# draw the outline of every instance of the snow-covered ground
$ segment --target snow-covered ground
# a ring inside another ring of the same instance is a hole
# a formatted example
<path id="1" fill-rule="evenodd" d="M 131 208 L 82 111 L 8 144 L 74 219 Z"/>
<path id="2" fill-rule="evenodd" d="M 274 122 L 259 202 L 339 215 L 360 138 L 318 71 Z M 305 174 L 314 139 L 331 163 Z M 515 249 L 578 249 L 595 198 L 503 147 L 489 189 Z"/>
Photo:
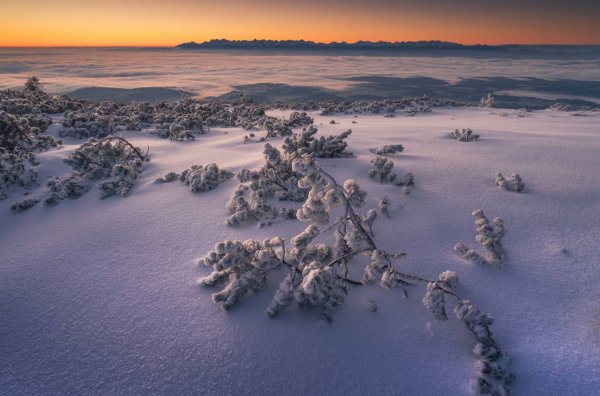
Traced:
<path id="1" fill-rule="evenodd" d="M 263 314 L 280 279 L 269 280 L 270 288 L 245 300 L 227 314 L 210 300 L 211 290 L 198 287 L 197 278 L 211 271 L 194 263 L 221 240 L 296 236 L 307 224 L 290 220 L 264 228 L 227 228 L 224 204 L 237 183 L 233 178 L 210 192 L 191 194 L 182 183 L 154 184 L 154 180 L 168 172 L 213 162 L 228 170 L 262 165 L 262 144 L 244 144 L 242 129 L 215 129 L 191 142 L 172 142 L 137 132 L 124 135 L 137 145 L 150 148 L 151 159 L 129 197 L 100 200 L 97 188 L 77 200 L 66 200 L 51 208 L 39 205 L 23 213 L 10 213 L 9 206 L 20 198 L 16 192 L 0 204 L 0 394 L 351 394 L 462 395 L 475 372 L 474 338 L 452 314 L 449 321 L 437 324 L 421 302 L 425 291 L 421 285 L 409 287 L 407 299 L 397 290 L 354 286 L 331 324 L 322 320 L 317 310 L 289 309 L 275 320 Z M 600 394 L 600 263 L 600 113 L 574 114 L 546 111 L 519 116 L 513 111 L 465 108 L 441 109 L 414 117 L 387 118 L 371 115 L 313 116 L 322 135 L 353 129 L 348 145 L 355 158 L 321 160 L 327 170 L 341 181 L 352 176 L 369 192 L 368 206 L 374 206 L 379 195 L 389 195 L 391 220 L 381 216 L 374 225 L 375 240 L 387 251 L 408 253 L 396 266 L 404 271 L 432 279 L 445 270 L 457 271 L 461 280 L 456 292 L 496 317 L 493 329 L 498 343 L 512 358 L 517 380 L 511 388 L 514 394 L 583 395 Z M 502 216 L 508 231 L 503 243 L 507 256 L 503 269 L 479 266 L 460 259 L 451 249 L 458 241 L 478 250 L 471 211 L 481 207 L 489 218 Z M 406 150 L 392 158 L 399 173 L 412 171 L 417 185 L 408 196 L 394 185 L 382 185 L 366 177 L 373 148 L 400 143 Z M 53 175 L 67 175 L 68 167 L 60 162 L 82 141 L 67 139 L 64 149 L 39 154 L 42 181 Z M 518 171 L 527 185 L 521 194 L 498 189 L 493 182 L 497 170 L 507 176 Z M 465 144 L 445 137 L 453 128 L 472 128 L 482 140 Z M 351 275 L 357 280 L 367 260 L 355 259 Z M 370 301 L 378 305 L 377 313 L 369 310 Z"/>

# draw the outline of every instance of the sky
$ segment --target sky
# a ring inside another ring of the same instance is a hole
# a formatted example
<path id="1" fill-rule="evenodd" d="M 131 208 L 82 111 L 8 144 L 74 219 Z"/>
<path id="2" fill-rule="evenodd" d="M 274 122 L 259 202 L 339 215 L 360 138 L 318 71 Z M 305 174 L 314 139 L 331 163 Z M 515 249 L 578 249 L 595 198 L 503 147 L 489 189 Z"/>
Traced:
<path id="1" fill-rule="evenodd" d="M 400 41 L 439 40 L 470 44 L 600 44 L 600 0 L 594 0 L 460 0 L 218 0 L 0 0 L 0 46 L 170 46 L 189 41 L 201 42 L 215 38 L 238 39 L 302 39 L 320 42 L 369 40 Z"/>

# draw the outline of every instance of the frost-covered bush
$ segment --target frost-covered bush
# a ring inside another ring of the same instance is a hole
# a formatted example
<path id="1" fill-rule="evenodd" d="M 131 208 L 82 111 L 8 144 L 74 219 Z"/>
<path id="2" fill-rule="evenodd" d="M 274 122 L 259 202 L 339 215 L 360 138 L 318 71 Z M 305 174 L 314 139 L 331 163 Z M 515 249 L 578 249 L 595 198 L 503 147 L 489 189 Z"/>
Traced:
<path id="1" fill-rule="evenodd" d="M 349 157 L 353 154 L 345 151 L 348 145 L 346 140 L 352 132 L 350 129 L 338 135 L 323 136 L 317 137 L 315 136 L 318 130 L 315 126 L 309 126 L 298 133 L 286 138 L 283 146 L 284 150 L 289 153 L 294 152 L 300 155 L 309 154 L 316 158 L 330 158 Z"/>
<path id="2" fill-rule="evenodd" d="M 0 110 L 13 114 L 29 118 L 34 117 L 39 117 L 44 124 L 48 123 L 49 118 L 44 114 L 56 114 L 82 106 L 83 101 L 76 100 L 65 96 L 52 96 L 43 91 L 43 84 L 35 77 L 30 77 L 26 82 L 22 90 L 0 90 Z M 30 126 L 37 126 L 42 130 L 46 129 L 31 122 Z"/>
<path id="3" fill-rule="evenodd" d="M 496 175 L 495 183 L 497 187 L 505 189 L 511 191 L 520 192 L 524 189 L 525 185 L 522 179 L 518 173 L 513 173 L 511 176 L 511 180 L 507 181 L 500 172 L 497 172 Z"/>
<path id="4" fill-rule="evenodd" d="M 19 212 L 27 210 L 36 205 L 40 202 L 40 199 L 36 198 L 28 198 L 11 205 L 10 209 L 15 212 Z"/>
<path id="5" fill-rule="evenodd" d="M 482 311 L 468 300 L 461 300 L 454 310 L 456 316 L 459 320 L 463 321 L 469 330 L 474 336 L 477 342 L 473 350 L 473 352 L 479 359 L 476 365 L 477 372 L 477 376 L 471 379 L 470 386 L 474 394 L 481 395 L 509 395 L 509 390 L 508 386 L 514 381 L 515 377 L 509 366 L 510 360 L 505 353 L 501 350 L 493 336 L 491 329 L 494 319 L 488 314 Z"/>
<path id="6" fill-rule="evenodd" d="M 187 129 L 183 126 L 179 124 L 170 124 L 168 138 L 171 141 L 196 140 L 192 131 Z"/>
<path id="7" fill-rule="evenodd" d="M 208 191 L 213 189 L 223 182 L 228 180 L 234 176 L 233 172 L 221 169 L 214 163 L 205 166 L 201 165 L 193 165 L 189 168 L 183 171 L 178 177 L 180 181 L 189 186 L 189 190 L 194 193 Z M 172 180 L 173 173 L 168 173 L 162 180 L 167 182 Z"/>
<path id="8" fill-rule="evenodd" d="M 175 181 L 179 179 L 179 174 L 174 172 L 168 172 L 164 177 L 158 178 L 154 181 L 157 183 L 169 183 Z"/>
<path id="9" fill-rule="evenodd" d="M 101 140 L 91 139 L 82 145 L 63 161 L 71 167 L 74 175 L 82 179 L 95 180 L 109 179 L 101 182 L 98 186 L 101 192 L 101 198 L 116 195 L 127 196 L 142 172 L 143 162 L 147 160 L 147 155 L 143 155 L 140 150 L 123 138 L 117 137 L 109 137 Z"/>
<path id="10" fill-rule="evenodd" d="M 62 122 L 63 129 L 59 133 L 61 137 L 88 138 L 102 138 L 110 135 L 117 130 L 115 116 L 110 114 L 106 115 L 97 113 L 94 108 L 84 108 L 65 112 Z"/>
<path id="11" fill-rule="evenodd" d="M 298 127 L 307 126 L 313 124 L 314 122 L 313 118 L 309 116 L 306 112 L 293 112 L 290 116 L 287 122 L 287 124 L 291 127 Z"/>
<path id="12" fill-rule="evenodd" d="M 393 172 L 394 164 L 392 161 L 387 158 L 377 156 L 370 161 L 373 166 L 368 172 L 368 176 L 379 181 L 383 184 L 392 183 L 404 187 L 405 194 L 409 194 L 414 184 L 414 177 L 412 173 L 408 171 L 401 179 Z"/>
<path id="13" fill-rule="evenodd" d="M 378 213 L 372 208 L 362 215 L 355 211 L 365 204 L 366 192 L 353 180 L 347 180 L 342 186 L 317 163 L 312 156 L 305 154 L 292 159 L 292 170 L 302 177 L 296 183 L 309 192 L 303 205 L 297 212 L 297 219 L 311 224 L 290 240 L 287 246 L 283 238 L 276 237 L 260 241 L 252 240 L 244 241 L 228 240 L 220 243 L 199 262 L 212 267 L 212 273 L 200 279 L 200 285 L 221 288 L 213 296 L 213 301 L 228 310 L 244 298 L 265 288 L 271 271 L 287 271 L 265 313 L 270 317 L 278 316 L 295 303 L 300 307 L 316 307 L 326 320 L 332 321 L 333 312 L 344 303 L 352 285 L 368 285 L 376 282 L 386 289 L 400 288 L 403 296 L 407 294 L 405 287 L 422 283 L 426 289 L 423 303 L 439 321 L 447 320 L 446 306 L 448 297 L 459 301 L 456 310 L 457 316 L 477 338 L 478 343 L 475 350 L 481 360 L 473 389 L 484 394 L 486 383 L 494 390 L 501 389 L 513 378 L 504 359 L 496 359 L 498 349 L 491 335 L 489 318 L 457 295 L 458 275 L 451 271 L 442 272 L 436 281 L 401 272 L 392 262 L 403 257 L 404 253 L 390 253 L 378 247 L 371 229 Z M 369 256 L 372 261 L 364 268 L 361 282 L 348 278 L 349 266 L 353 264 L 353 258 L 361 254 Z M 228 207 L 239 212 L 240 206 L 245 206 L 249 216 L 253 215 L 244 197 L 250 186 L 242 184 L 228 203 Z M 260 174 L 247 170 L 238 173 L 238 179 L 254 184 L 261 180 Z"/>
<path id="14" fill-rule="evenodd" d="M 8 189 L 13 185 L 28 188 L 37 186 L 38 171 L 34 166 L 38 165 L 35 153 L 47 150 L 54 147 L 58 147 L 63 143 L 43 133 L 50 123 L 44 116 L 37 114 L 16 115 L 0 109 L 0 200 L 6 198 Z M 34 80 L 32 87 L 36 84 Z"/>
<path id="15" fill-rule="evenodd" d="M 324 157 L 331 158 L 349 156 L 345 151 L 347 144 L 345 140 L 351 131 L 345 132 L 337 136 L 314 138 L 317 128 L 309 127 L 304 129 L 299 133 L 286 138 L 281 151 L 267 143 L 264 148 L 265 165 L 257 170 L 241 169 L 236 175 L 241 184 L 234 192 L 226 206 L 230 214 L 226 221 L 228 226 L 239 226 L 255 222 L 262 226 L 270 225 L 276 218 L 289 219 L 294 219 L 300 216 L 309 215 L 310 207 L 306 207 L 304 212 L 292 210 L 287 208 L 277 209 L 267 201 L 272 198 L 288 201 L 299 202 L 306 200 L 311 190 L 310 177 L 305 176 L 302 169 L 307 167 L 311 169 L 314 164 L 312 159 L 316 157 Z M 314 192 L 311 197 L 315 203 L 323 197 L 317 197 Z"/>
<path id="16" fill-rule="evenodd" d="M 35 155 L 32 153 L 23 153 L 17 154 L 11 153 L 0 147 L 0 200 L 6 199 L 8 189 L 13 185 L 28 188 L 37 186 L 38 172 L 34 167 L 26 166 L 37 164 L 35 161 Z"/>
<path id="17" fill-rule="evenodd" d="M 396 145 L 385 145 L 375 150 L 375 154 L 383 156 L 386 155 L 390 155 L 403 152 L 405 150 L 404 149 L 403 145 L 399 144 L 394 144 Z"/>
<path id="18" fill-rule="evenodd" d="M 448 134 L 450 135 L 449 136 L 459 141 L 460 142 L 469 142 L 474 141 L 479 139 L 480 135 L 478 134 L 473 133 L 473 131 L 469 128 L 465 129 L 465 128 L 461 129 L 456 129 Z"/>
<path id="19" fill-rule="evenodd" d="M 501 266 L 503 259 L 502 239 L 506 232 L 503 220 L 498 217 L 494 218 L 491 224 L 484 214 L 482 210 L 478 209 L 471 214 L 475 217 L 476 232 L 477 230 L 476 241 L 487 250 L 485 258 L 478 253 L 461 243 L 455 244 L 454 250 L 465 259 L 476 263 L 483 264 L 496 265 Z"/>
<path id="20" fill-rule="evenodd" d="M 377 205 L 379 212 L 389 218 L 391 217 L 389 214 L 389 200 L 387 196 L 388 195 L 386 195 L 379 198 L 378 201 Z"/>
<path id="21" fill-rule="evenodd" d="M 20 116 L 9 113 L 0 109 L 0 148 L 10 153 L 30 153 L 44 151 L 54 147 L 58 147 L 63 143 L 48 135 L 44 135 L 43 132 L 49 125 L 44 119 L 34 115 L 26 116 Z"/>
<path id="22" fill-rule="evenodd" d="M 375 157 L 370 161 L 373 167 L 368 173 L 369 177 L 376 179 L 382 183 L 393 183 L 396 179 L 397 175 L 392 172 L 394 165 L 392 161 L 386 158 L 380 157 Z"/>
<path id="23" fill-rule="evenodd" d="M 480 103 L 480 107 L 483 107 L 492 108 L 496 107 L 495 99 L 493 93 L 488 93 L 487 95 L 481 98 Z"/>
<path id="24" fill-rule="evenodd" d="M 211 286 L 226 285 L 220 292 L 212 294 L 213 301 L 228 310 L 238 302 L 244 296 L 262 289 L 266 284 L 266 273 L 281 264 L 281 259 L 278 255 L 278 251 L 282 243 L 280 239 L 275 238 L 260 242 L 251 240 L 245 241 L 237 241 L 228 240 L 217 244 L 214 249 L 200 262 L 213 268 L 213 272 L 208 276 L 199 280 L 200 285 Z"/>
<path id="25" fill-rule="evenodd" d="M 252 121 L 246 122 L 241 126 L 248 130 L 252 129 L 262 128 L 267 131 L 267 135 L 257 140 L 263 142 L 271 138 L 289 136 L 293 134 L 293 128 L 311 125 L 315 121 L 305 112 L 294 112 L 290 115 L 289 119 L 266 116 L 263 111 L 259 117 L 253 117 Z M 256 136 L 253 132 L 244 137 L 244 143 L 253 141 Z"/>
<path id="26" fill-rule="evenodd" d="M 81 179 L 75 176 L 70 176 L 66 177 L 52 177 L 46 184 L 46 186 L 50 192 L 47 198 L 44 199 L 44 206 L 55 206 L 60 200 L 69 199 L 77 199 L 89 191 L 91 186 L 83 184 L 81 184 Z"/>
<path id="27" fill-rule="evenodd" d="M 292 125 L 288 124 L 286 120 L 282 120 L 274 118 L 266 118 L 262 125 L 267 132 L 267 135 L 263 139 L 263 141 L 267 139 L 276 137 L 280 136 L 282 137 L 291 135 L 293 133 L 292 129 Z"/>

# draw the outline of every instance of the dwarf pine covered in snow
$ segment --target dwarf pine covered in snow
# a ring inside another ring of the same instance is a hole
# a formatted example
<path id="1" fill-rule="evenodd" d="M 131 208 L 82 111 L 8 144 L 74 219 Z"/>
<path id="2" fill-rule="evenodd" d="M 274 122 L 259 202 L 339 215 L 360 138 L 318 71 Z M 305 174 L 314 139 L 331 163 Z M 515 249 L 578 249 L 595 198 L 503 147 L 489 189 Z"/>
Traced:
<path id="1" fill-rule="evenodd" d="M 445 271 L 439 275 L 439 280 L 427 283 L 427 288 L 426 293 L 423 299 L 423 303 L 433 315 L 436 320 L 441 321 L 447 320 L 446 307 L 446 302 L 445 298 L 448 292 L 451 292 L 458 284 L 458 275 L 452 271 Z"/>
<path id="2" fill-rule="evenodd" d="M 418 284 L 426 284 L 426 291 L 423 303 L 439 321 L 447 320 L 446 300 L 449 296 L 460 300 L 455 291 L 458 284 L 458 276 L 453 271 L 445 271 L 434 281 L 399 271 L 393 264 L 393 260 L 401 258 L 404 254 L 392 254 L 378 248 L 373 236 L 372 227 L 377 217 L 376 209 L 370 209 L 363 215 L 356 214 L 356 209 L 365 203 L 366 191 L 362 190 L 354 180 L 347 180 L 342 187 L 309 155 L 297 156 L 292 162 L 292 170 L 300 176 L 296 183 L 303 188 L 310 189 L 303 207 L 297 211 L 297 219 L 311 223 L 291 240 L 287 250 L 282 237 L 272 238 L 263 242 L 253 241 L 223 241 L 200 262 L 213 267 L 213 273 L 199 281 L 203 286 L 222 287 L 221 291 L 213 294 L 213 301 L 228 310 L 244 297 L 264 288 L 269 272 L 281 269 L 289 271 L 280 283 L 265 312 L 270 317 L 277 317 L 295 302 L 300 307 L 314 307 L 319 309 L 324 318 L 331 322 L 333 312 L 342 305 L 348 294 L 350 285 L 365 285 L 377 282 L 385 289 L 401 288 L 403 296 L 407 294 L 405 287 Z M 479 376 L 475 384 L 482 393 L 487 383 L 499 390 L 499 382 L 493 382 L 483 375 L 489 373 L 495 378 L 501 374 L 495 361 L 488 357 L 489 348 L 480 354 L 484 363 L 478 366 Z M 364 269 L 361 283 L 348 278 L 348 267 L 359 253 L 371 256 L 371 261 Z M 244 197 L 250 187 L 242 184 L 227 204 L 236 213 L 240 213 L 243 206 L 250 217 L 253 213 Z M 489 323 L 470 314 L 462 308 L 457 308 L 457 315 L 477 337 L 478 320 L 489 328 Z M 240 179 L 257 182 L 256 175 L 249 170 L 239 173 Z M 338 208 L 342 214 L 332 226 L 319 230 L 318 225 L 327 225 Z M 317 238 L 322 239 L 332 228 L 334 232 L 331 243 L 316 243 Z M 475 214 L 480 228 L 482 225 L 483 212 Z M 482 345 L 492 345 L 488 338 L 482 337 Z"/>
<path id="3" fill-rule="evenodd" d="M 385 145 L 375 150 L 375 153 L 382 156 L 396 154 L 396 153 L 400 153 L 404 151 L 404 149 L 403 145 L 399 144 L 394 144 L 396 145 Z"/>
<path id="4" fill-rule="evenodd" d="M 323 210 L 317 207 L 327 201 L 328 205 L 332 205 L 331 199 L 335 199 L 335 194 L 312 189 L 312 177 L 318 174 L 314 165 L 314 158 L 318 156 L 332 158 L 348 155 L 344 151 L 347 146 L 345 139 L 350 133 L 349 131 L 338 136 L 317 139 L 313 136 L 317 132 L 316 128 L 308 127 L 301 132 L 286 138 L 281 151 L 267 143 L 264 148 L 265 165 L 257 170 L 242 169 L 235 174 L 242 184 L 236 189 L 226 205 L 230 213 L 226 223 L 231 226 L 238 226 L 257 221 L 262 226 L 269 225 L 278 217 L 286 219 L 316 217 L 322 216 L 321 222 L 328 221 Z M 310 200 L 306 201 L 302 209 L 295 211 L 285 208 L 277 209 L 267 201 L 271 198 L 297 202 L 306 200 L 310 195 Z"/>
<path id="5" fill-rule="evenodd" d="M 392 161 L 386 158 L 380 157 L 376 157 L 370 161 L 373 167 L 368 173 L 369 177 L 379 180 L 382 184 L 385 183 L 393 183 L 396 179 L 397 175 L 392 172 L 394 165 Z"/>
<path id="6" fill-rule="evenodd" d="M 58 147 L 63 143 L 43 133 L 51 122 L 48 118 L 38 114 L 15 115 L 0 108 L 0 200 L 6 198 L 8 189 L 12 186 L 31 188 L 37 186 L 38 171 L 34 166 L 38 165 L 35 153 L 47 150 L 54 147 Z M 30 91 L 28 95 L 37 95 L 41 97 L 42 93 Z"/>
<path id="7" fill-rule="evenodd" d="M 493 336 L 491 329 L 494 319 L 489 315 L 482 311 L 468 300 L 460 300 L 454 311 L 457 318 L 465 323 L 466 326 L 474 336 L 477 342 L 473 350 L 473 352 L 479 359 L 476 365 L 477 371 L 477 376 L 471 379 L 470 383 L 471 389 L 476 395 L 509 395 L 508 385 L 514 381 L 515 376 L 511 371 L 509 367 L 510 360 L 506 355 L 499 347 Z"/>
<path id="8" fill-rule="evenodd" d="M 45 151 L 51 148 L 59 147 L 63 141 L 57 141 L 52 137 L 43 133 L 52 121 L 41 116 L 33 114 L 23 116 L 12 114 L 0 109 L 0 148 L 9 153 L 19 154 L 22 153 L 31 153 Z"/>
<path id="9" fill-rule="evenodd" d="M 40 202 L 40 198 L 28 198 L 11 205 L 10 210 L 15 212 L 19 212 L 27 210 L 36 205 Z"/>
<path id="10" fill-rule="evenodd" d="M 510 181 L 506 180 L 500 172 L 496 172 L 496 178 L 495 183 L 497 187 L 505 189 L 511 191 L 520 192 L 524 189 L 525 185 L 522 179 L 518 173 L 512 173 Z"/>
<path id="11" fill-rule="evenodd" d="M 169 128 L 168 137 L 169 140 L 172 141 L 195 140 L 194 134 L 191 130 L 187 129 L 182 125 L 178 124 L 171 124 Z"/>
<path id="12" fill-rule="evenodd" d="M 476 232 L 477 230 L 476 241 L 487 250 L 486 257 L 483 257 L 473 250 L 460 243 L 455 245 L 454 250 L 465 259 L 479 264 L 502 265 L 503 256 L 502 239 L 506 232 L 502 218 L 498 217 L 494 218 L 491 224 L 484 214 L 482 210 L 478 209 L 471 214 L 475 217 Z"/>
<path id="13" fill-rule="evenodd" d="M 93 180 L 100 180 L 107 179 L 98 184 L 102 198 L 114 195 L 127 196 L 139 177 L 143 166 L 143 161 L 147 160 L 147 155 L 142 155 L 139 148 L 135 147 L 124 138 L 116 137 L 109 137 L 101 140 L 91 139 L 82 145 L 63 161 L 71 167 L 74 174 L 79 178 Z"/>
<path id="14" fill-rule="evenodd" d="M 0 200 L 6 199 L 8 190 L 12 185 L 28 188 L 33 187 L 38 185 L 38 173 L 36 169 L 30 165 L 36 164 L 35 159 L 35 154 L 31 153 L 12 153 L 0 147 Z"/>
<path id="15" fill-rule="evenodd" d="M 81 179 L 75 176 L 61 177 L 51 177 L 46 184 L 46 186 L 51 193 L 45 198 L 43 202 L 45 206 L 53 206 L 59 203 L 59 201 L 66 199 L 77 199 L 90 190 L 90 185 L 81 185 Z"/>
<path id="16" fill-rule="evenodd" d="M 383 184 L 388 183 L 393 183 L 404 188 L 405 194 L 409 194 L 414 184 L 414 177 L 412 173 L 408 172 L 401 178 L 396 175 L 393 171 L 394 163 L 387 158 L 379 156 L 374 158 L 370 161 L 373 166 L 368 173 L 369 177 L 378 180 Z"/>
<path id="17" fill-rule="evenodd" d="M 212 190 L 225 181 L 228 180 L 234 176 L 233 172 L 221 169 L 214 163 L 205 166 L 201 165 L 193 165 L 189 168 L 183 171 L 179 176 L 180 181 L 189 186 L 189 190 L 194 193 Z M 167 178 L 168 174 L 164 177 Z"/>
<path id="18" fill-rule="evenodd" d="M 179 179 L 179 174 L 174 172 L 168 172 L 166 175 L 160 178 L 158 178 L 154 181 L 157 183 L 169 183 L 175 181 Z"/>
<path id="19" fill-rule="evenodd" d="M 380 197 L 378 200 L 377 206 L 380 213 L 385 215 L 386 217 L 391 218 L 389 214 L 389 199 L 386 194 L 385 196 Z"/>
<path id="20" fill-rule="evenodd" d="M 483 107 L 492 108 L 496 107 L 495 99 L 493 93 L 488 93 L 487 95 L 481 98 L 480 103 L 480 107 Z"/>
<path id="21" fill-rule="evenodd" d="M 345 151 L 348 145 L 346 140 L 352 132 L 350 129 L 338 135 L 323 136 L 317 137 L 315 136 L 318 131 L 318 129 L 312 125 L 302 129 L 299 133 L 291 135 L 284 140 L 283 149 L 289 153 L 294 152 L 300 155 L 309 154 L 316 158 L 328 158 L 349 157 L 353 154 Z"/>
<path id="22" fill-rule="evenodd" d="M 465 128 L 461 129 L 456 129 L 448 134 L 450 135 L 449 136 L 459 141 L 460 142 L 469 142 L 474 141 L 479 139 L 480 135 L 478 134 L 473 133 L 473 131 L 469 128 L 465 129 Z"/>
<path id="23" fill-rule="evenodd" d="M 251 240 L 246 241 L 228 240 L 217 244 L 214 249 L 202 261 L 204 265 L 213 267 L 213 271 L 209 276 L 199 279 L 200 283 L 206 286 L 214 286 L 225 284 L 224 288 L 219 292 L 212 294 L 213 301 L 227 310 L 234 306 L 244 296 L 258 291 L 266 286 L 266 274 L 281 265 L 281 258 L 277 252 L 281 246 L 282 242 L 280 238 L 273 238 L 262 242 Z"/>

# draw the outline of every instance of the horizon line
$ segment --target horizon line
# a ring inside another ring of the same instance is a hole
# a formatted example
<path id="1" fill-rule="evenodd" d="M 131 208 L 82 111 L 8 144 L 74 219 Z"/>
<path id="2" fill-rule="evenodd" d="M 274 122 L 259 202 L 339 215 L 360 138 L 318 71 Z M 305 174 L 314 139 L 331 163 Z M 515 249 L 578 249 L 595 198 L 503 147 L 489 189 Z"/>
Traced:
<path id="1" fill-rule="evenodd" d="M 172 44 L 155 45 L 125 44 L 82 45 L 4 45 L 0 45 L 0 49 L 25 49 L 48 48 L 126 48 L 153 49 L 173 49 L 182 44 L 194 43 L 199 44 L 210 43 L 211 41 L 222 40 L 232 42 L 271 41 L 275 42 L 296 41 L 303 41 L 308 43 L 321 44 L 342 44 L 373 43 L 406 43 L 435 42 L 457 44 L 468 47 L 471 46 L 487 46 L 491 47 L 514 46 L 600 46 L 600 42 L 592 43 L 541 43 L 537 42 L 523 43 L 510 42 L 497 44 L 476 43 L 472 44 L 467 44 L 458 42 L 435 39 L 431 40 L 390 41 L 382 40 L 375 41 L 369 40 L 345 41 L 329 41 L 329 42 L 298 39 L 283 39 L 279 40 L 271 39 L 259 39 L 255 38 L 249 39 L 234 39 L 215 38 L 198 42 L 194 40 Z"/>

